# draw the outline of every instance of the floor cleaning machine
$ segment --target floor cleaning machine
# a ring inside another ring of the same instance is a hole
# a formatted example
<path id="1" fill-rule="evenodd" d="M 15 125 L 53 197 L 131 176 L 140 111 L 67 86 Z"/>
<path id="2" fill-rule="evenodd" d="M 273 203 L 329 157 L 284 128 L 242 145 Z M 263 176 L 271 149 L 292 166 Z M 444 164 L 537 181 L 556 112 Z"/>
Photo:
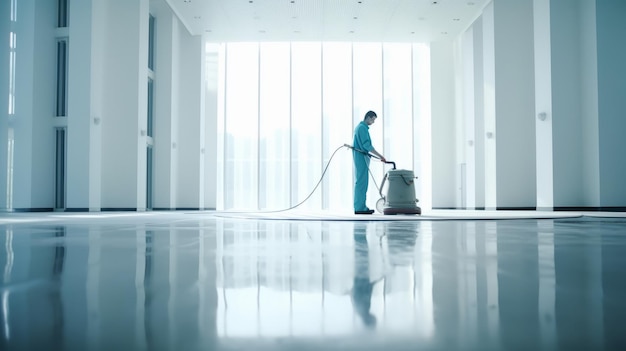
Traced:
<path id="1" fill-rule="evenodd" d="M 415 191 L 414 182 L 416 178 L 412 170 L 397 169 L 394 162 L 388 161 L 384 163 L 389 163 L 393 164 L 393 168 L 386 173 L 380 186 L 379 191 L 381 198 L 377 201 L 376 206 L 377 211 L 386 215 L 409 214 L 421 214 L 421 208 L 417 206 L 418 199 L 416 198 Z M 388 183 L 386 196 L 383 194 L 385 183 Z"/>
<path id="2" fill-rule="evenodd" d="M 416 199 L 414 182 L 417 178 L 412 170 L 396 169 L 396 163 L 392 161 L 385 161 L 384 163 L 392 165 L 392 169 L 387 171 L 379 188 L 379 193 L 381 197 L 376 203 L 376 210 L 380 213 L 387 215 L 408 214 L 416 214 L 421 215 L 421 208 L 417 206 L 418 199 Z M 365 151 L 356 149 L 350 145 L 346 144 L 344 146 L 365 154 L 378 160 L 382 161 L 379 157 Z M 387 184 L 386 195 L 383 194 L 385 184 Z"/>

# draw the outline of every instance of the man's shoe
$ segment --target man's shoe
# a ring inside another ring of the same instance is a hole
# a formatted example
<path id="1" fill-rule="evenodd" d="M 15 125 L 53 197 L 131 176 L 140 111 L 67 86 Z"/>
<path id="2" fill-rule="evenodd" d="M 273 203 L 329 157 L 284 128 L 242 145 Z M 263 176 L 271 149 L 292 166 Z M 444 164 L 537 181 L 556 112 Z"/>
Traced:
<path id="1" fill-rule="evenodd" d="M 353 212 L 356 214 L 365 214 L 370 215 L 374 213 L 376 211 L 369 209 L 368 210 L 362 211 L 357 211 Z"/>

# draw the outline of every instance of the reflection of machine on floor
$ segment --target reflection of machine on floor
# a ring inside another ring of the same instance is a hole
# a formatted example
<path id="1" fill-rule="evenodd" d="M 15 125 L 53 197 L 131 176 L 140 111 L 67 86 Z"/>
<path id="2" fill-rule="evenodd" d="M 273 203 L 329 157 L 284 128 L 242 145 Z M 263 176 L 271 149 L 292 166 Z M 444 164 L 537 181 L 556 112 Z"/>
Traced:
<path id="1" fill-rule="evenodd" d="M 414 180 L 418 178 L 414 176 L 413 170 L 402 170 L 396 169 L 395 162 L 388 161 L 384 163 L 393 164 L 393 168 L 386 173 L 380 186 L 379 191 L 381 198 L 377 201 L 376 206 L 377 211 L 386 215 L 407 214 L 421 214 L 421 208 L 416 205 L 418 201 L 415 194 Z M 388 183 L 386 196 L 382 193 L 386 182 Z"/>
<path id="2" fill-rule="evenodd" d="M 386 164 L 392 164 L 393 168 L 386 173 L 380 186 L 379 191 L 381 198 L 377 201 L 376 206 L 377 211 L 386 215 L 407 214 L 421 214 L 421 208 L 416 205 L 418 201 L 415 194 L 414 180 L 418 178 L 414 176 L 413 170 L 400 170 L 396 169 L 396 164 L 392 161 L 385 161 Z M 382 161 L 379 157 L 363 150 L 359 150 L 348 144 L 344 144 L 344 146 L 362 153 Z M 387 196 L 383 195 L 384 184 L 388 181 Z"/>

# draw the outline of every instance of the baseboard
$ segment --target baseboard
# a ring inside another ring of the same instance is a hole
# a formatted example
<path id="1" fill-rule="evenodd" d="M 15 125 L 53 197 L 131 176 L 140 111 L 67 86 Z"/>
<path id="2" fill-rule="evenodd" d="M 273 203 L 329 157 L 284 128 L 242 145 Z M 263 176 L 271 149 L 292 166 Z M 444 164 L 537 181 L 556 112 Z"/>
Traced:
<path id="1" fill-rule="evenodd" d="M 554 207 L 554 211 L 562 211 L 583 212 L 626 212 L 626 207 L 621 207 L 615 206 L 617 207 Z"/>
<path id="2" fill-rule="evenodd" d="M 5 211 L 8 212 L 52 212 L 53 210 L 53 208 L 16 208 L 10 211 Z"/>
<path id="3" fill-rule="evenodd" d="M 496 210 L 499 211 L 557 211 L 580 212 L 626 212 L 626 207 L 617 206 L 611 207 L 575 207 L 555 207 L 554 208 L 548 207 L 497 207 Z M 433 207 L 432 210 L 467 210 L 466 208 L 444 207 Z M 485 210 L 485 207 L 477 207 L 473 210 Z"/>
<path id="4" fill-rule="evenodd" d="M 110 211 L 117 212 L 137 212 L 137 208 L 101 208 L 101 212 L 112 212 Z"/>
<path id="5" fill-rule="evenodd" d="M 92 212 L 96 213 L 99 212 L 134 212 L 157 211 L 215 211 L 215 208 L 182 207 L 178 208 L 157 208 L 149 209 L 138 211 L 137 208 L 103 208 L 99 209 L 79 208 L 67 208 L 63 209 L 47 208 L 17 208 L 9 210 L 5 209 L 4 210 L 0 209 L 0 213 L 4 212 L 5 213 L 18 212 L 22 213 L 37 212 Z"/>
<path id="6" fill-rule="evenodd" d="M 66 212 L 89 212 L 89 208 L 67 208 L 63 211 Z"/>

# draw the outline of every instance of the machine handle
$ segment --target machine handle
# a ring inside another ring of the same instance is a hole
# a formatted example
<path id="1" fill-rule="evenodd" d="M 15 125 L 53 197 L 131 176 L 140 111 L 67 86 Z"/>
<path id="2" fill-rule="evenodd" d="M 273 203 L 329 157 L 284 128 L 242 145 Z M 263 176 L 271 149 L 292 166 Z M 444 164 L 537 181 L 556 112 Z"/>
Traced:
<path id="1" fill-rule="evenodd" d="M 366 155 L 382 161 L 381 158 L 375 155 L 370 153 L 363 150 L 358 149 L 348 144 L 344 144 L 343 146 L 353 150 L 357 151 Z M 396 165 L 395 162 L 391 161 L 385 161 L 384 163 L 393 165 L 393 169 L 396 169 Z"/>
<path id="2" fill-rule="evenodd" d="M 408 182 L 406 179 L 402 174 L 401 176 L 406 185 L 410 185 L 409 186 L 413 184 L 414 182 L 413 178 L 412 180 L 411 178 Z"/>

